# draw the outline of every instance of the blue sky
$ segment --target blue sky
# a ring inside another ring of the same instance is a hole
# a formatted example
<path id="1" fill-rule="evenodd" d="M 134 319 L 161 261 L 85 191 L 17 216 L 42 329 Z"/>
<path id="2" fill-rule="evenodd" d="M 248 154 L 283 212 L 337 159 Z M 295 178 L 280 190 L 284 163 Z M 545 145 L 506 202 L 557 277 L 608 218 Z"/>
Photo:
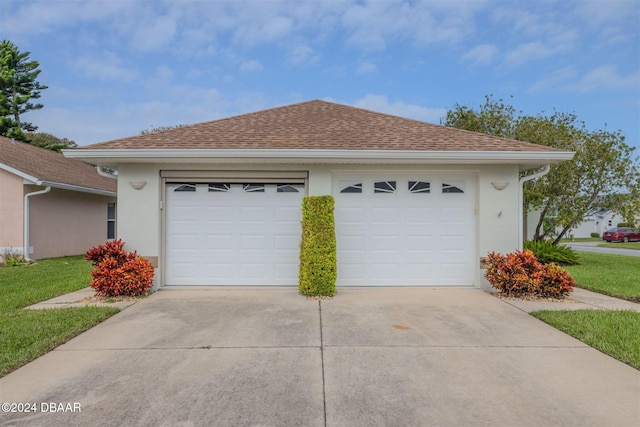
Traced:
<path id="1" fill-rule="evenodd" d="M 517 1 L 124 1 L 1 0 L 0 5 L 0 39 L 9 39 L 41 64 L 40 82 L 48 86 L 41 98 L 44 108 L 24 115 L 42 131 L 73 140 L 82 145 L 135 135 L 152 127 L 191 124 L 313 99 L 322 99 L 435 123 L 457 103 L 474 108 L 484 103 L 485 94 L 504 99 L 526 114 L 551 113 L 555 110 L 575 114 L 591 129 L 621 130 L 630 145 L 640 148 L 640 1 Z"/>

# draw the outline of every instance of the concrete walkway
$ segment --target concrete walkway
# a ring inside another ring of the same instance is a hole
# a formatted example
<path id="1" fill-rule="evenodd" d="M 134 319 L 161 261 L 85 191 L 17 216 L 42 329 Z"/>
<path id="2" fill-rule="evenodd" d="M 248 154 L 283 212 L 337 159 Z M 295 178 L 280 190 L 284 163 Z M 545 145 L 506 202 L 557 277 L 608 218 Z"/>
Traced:
<path id="1" fill-rule="evenodd" d="M 109 302 L 88 302 L 84 300 L 92 297 L 96 294 L 92 288 L 88 287 L 83 289 L 44 301 L 35 304 L 27 307 L 27 309 L 40 309 L 61 308 L 90 306 L 99 306 L 116 307 L 122 309 L 131 305 L 138 301 L 137 299 Z"/>
<path id="2" fill-rule="evenodd" d="M 519 426 L 635 426 L 640 425 L 640 372 L 605 355 L 526 314 L 523 309 L 474 288 L 343 288 L 333 300 L 306 300 L 290 288 L 209 288 L 196 290 L 168 290 L 155 293 L 49 353 L 0 380 L 0 402 L 33 402 L 37 410 L 32 413 L 0 413 L 0 425 L 72 426 L 77 425 L 284 426 L 454 426 L 500 425 Z M 51 404 L 69 411 L 50 412 Z"/>

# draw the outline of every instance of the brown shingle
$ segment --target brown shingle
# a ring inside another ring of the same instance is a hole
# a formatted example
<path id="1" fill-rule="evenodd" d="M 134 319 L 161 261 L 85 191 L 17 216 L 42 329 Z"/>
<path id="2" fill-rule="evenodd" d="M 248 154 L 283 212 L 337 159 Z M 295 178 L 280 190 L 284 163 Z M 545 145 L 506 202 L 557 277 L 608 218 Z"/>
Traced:
<path id="1" fill-rule="evenodd" d="M 556 151 L 549 147 L 462 130 L 318 100 L 305 102 L 193 125 L 150 134 L 141 135 L 80 147 L 94 149 L 253 149 L 366 150 L 468 151 Z"/>
<path id="2" fill-rule="evenodd" d="M 0 136 L 0 163 L 42 181 L 76 186 L 94 190 L 116 192 L 117 188 L 116 180 L 99 175 L 94 167 L 78 160 L 65 158 L 62 154 L 49 150 L 6 138 Z"/>

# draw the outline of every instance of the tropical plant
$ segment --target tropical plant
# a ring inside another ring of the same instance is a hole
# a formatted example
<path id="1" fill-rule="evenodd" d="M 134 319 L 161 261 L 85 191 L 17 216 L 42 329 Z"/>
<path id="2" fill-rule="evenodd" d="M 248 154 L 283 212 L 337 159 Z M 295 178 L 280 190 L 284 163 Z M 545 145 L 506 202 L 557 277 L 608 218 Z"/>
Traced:
<path id="1" fill-rule="evenodd" d="M 32 102 L 41 97 L 41 91 L 48 88 L 36 80 L 41 71 L 38 62 L 29 60 L 30 52 L 20 52 L 17 46 L 8 40 L 3 40 L 0 44 L 0 135 L 22 141 L 29 142 L 24 133 L 36 131 L 37 126 L 23 121 L 21 117 L 24 113 L 42 108 L 42 104 Z"/>
<path id="2" fill-rule="evenodd" d="M 154 269 L 148 261 L 135 252 L 128 252 L 124 250 L 124 242 L 118 239 L 92 248 L 86 254 L 85 259 L 93 263 L 91 287 L 95 290 L 97 295 L 108 297 L 123 296 L 136 296 L 148 293 L 152 285 L 154 273 Z"/>

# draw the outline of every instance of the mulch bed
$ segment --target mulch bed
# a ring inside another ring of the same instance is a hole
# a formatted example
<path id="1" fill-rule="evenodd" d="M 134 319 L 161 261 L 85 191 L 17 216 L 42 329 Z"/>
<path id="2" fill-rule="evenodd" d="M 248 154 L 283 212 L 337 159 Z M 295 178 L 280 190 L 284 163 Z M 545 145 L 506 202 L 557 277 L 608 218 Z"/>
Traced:
<path id="1" fill-rule="evenodd" d="M 488 292 L 492 295 L 500 299 L 505 300 L 518 300 L 522 301 L 545 302 L 549 302 L 572 303 L 579 303 L 579 301 L 576 301 L 568 297 L 561 298 L 547 297 L 542 297 L 534 295 L 530 295 L 514 296 L 507 295 L 496 292 Z"/>

